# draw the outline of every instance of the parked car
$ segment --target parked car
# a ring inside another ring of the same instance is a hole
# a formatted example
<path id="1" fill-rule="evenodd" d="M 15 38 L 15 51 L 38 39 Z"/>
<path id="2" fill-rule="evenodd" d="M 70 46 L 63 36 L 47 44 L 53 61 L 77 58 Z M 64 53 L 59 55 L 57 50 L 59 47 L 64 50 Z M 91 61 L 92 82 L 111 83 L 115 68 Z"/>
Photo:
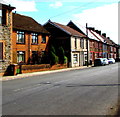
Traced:
<path id="1" fill-rule="evenodd" d="M 94 60 L 94 66 L 100 66 L 105 65 L 105 62 L 103 60 L 105 59 L 101 58 L 98 58 Z"/>
<path id="2" fill-rule="evenodd" d="M 108 60 L 109 64 L 114 64 L 115 63 L 115 59 L 113 58 L 109 58 Z"/>
<path id="3" fill-rule="evenodd" d="M 103 63 L 106 65 L 110 64 L 109 63 L 107 58 L 101 58 L 103 59 Z"/>

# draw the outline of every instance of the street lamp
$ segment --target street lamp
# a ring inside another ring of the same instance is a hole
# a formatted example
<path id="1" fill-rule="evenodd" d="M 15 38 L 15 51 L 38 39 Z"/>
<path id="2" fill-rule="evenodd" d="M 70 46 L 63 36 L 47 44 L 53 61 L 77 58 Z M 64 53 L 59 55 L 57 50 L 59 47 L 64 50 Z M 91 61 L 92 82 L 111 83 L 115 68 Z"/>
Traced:
<path id="1" fill-rule="evenodd" d="M 89 66 L 89 62 L 88 61 L 89 61 L 88 57 L 89 59 L 89 55 L 88 52 L 89 54 L 88 49 L 88 24 L 86 22 L 86 37 L 87 35 L 86 39 L 86 43 L 87 53 L 87 68 Z"/>

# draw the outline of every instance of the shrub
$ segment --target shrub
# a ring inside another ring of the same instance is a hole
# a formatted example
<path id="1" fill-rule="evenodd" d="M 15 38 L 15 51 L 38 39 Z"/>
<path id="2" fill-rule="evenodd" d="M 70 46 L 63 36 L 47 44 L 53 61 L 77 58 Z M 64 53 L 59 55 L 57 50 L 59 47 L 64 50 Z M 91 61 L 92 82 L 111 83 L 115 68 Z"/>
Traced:
<path id="1" fill-rule="evenodd" d="M 64 63 L 66 64 L 68 60 L 68 59 L 65 55 L 64 57 Z"/>
<path id="2" fill-rule="evenodd" d="M 58 60 L 59 62 L 58 56 L 56 56 L 54 52 L 51 51 L 50 54 L 50 64 L 53 65 L 58 63 Z"/>
<path id="3" fill-rule="evenodd" d="M 58 51 L 59 61 L 62 65 L 64 63 L 64 59 L 65 53 L 63 47 L 59 47 Z"/>

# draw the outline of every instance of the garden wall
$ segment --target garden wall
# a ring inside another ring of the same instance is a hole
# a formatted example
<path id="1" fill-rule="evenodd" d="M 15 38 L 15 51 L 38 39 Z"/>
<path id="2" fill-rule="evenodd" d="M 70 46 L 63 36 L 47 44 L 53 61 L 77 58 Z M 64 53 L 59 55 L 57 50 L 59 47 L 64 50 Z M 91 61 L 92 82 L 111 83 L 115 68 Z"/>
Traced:
<path id="1" fill-rule="evenodd" d="M 55 70 L 60 69 L 67 68 L 67 64 L 62 64 L 64 65 L 59 64 L 51 66 L 50 64 L 43 64 L 41 65 L 21 65 L 21 73 L 26 73 L 37 72 L 42 71 Z"/>

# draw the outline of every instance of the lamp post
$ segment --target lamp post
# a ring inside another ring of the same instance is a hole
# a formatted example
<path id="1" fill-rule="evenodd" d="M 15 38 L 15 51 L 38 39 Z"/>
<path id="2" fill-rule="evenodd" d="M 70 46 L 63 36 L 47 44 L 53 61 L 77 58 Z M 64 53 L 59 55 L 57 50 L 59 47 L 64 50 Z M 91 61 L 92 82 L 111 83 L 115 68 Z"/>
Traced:
<path id="1" fill-rule="evenodd" d="M 88 57 L 89 59 L 89 55 L 88 52 L 89 54 L 88 49 L 88 24 L 86 22 L 86 37 L 87 35 L 86 39 L 86 43 L 87 53 L 87 68 L 89 66 L 89 62 L 88 61 L 89 61 Z"/>

